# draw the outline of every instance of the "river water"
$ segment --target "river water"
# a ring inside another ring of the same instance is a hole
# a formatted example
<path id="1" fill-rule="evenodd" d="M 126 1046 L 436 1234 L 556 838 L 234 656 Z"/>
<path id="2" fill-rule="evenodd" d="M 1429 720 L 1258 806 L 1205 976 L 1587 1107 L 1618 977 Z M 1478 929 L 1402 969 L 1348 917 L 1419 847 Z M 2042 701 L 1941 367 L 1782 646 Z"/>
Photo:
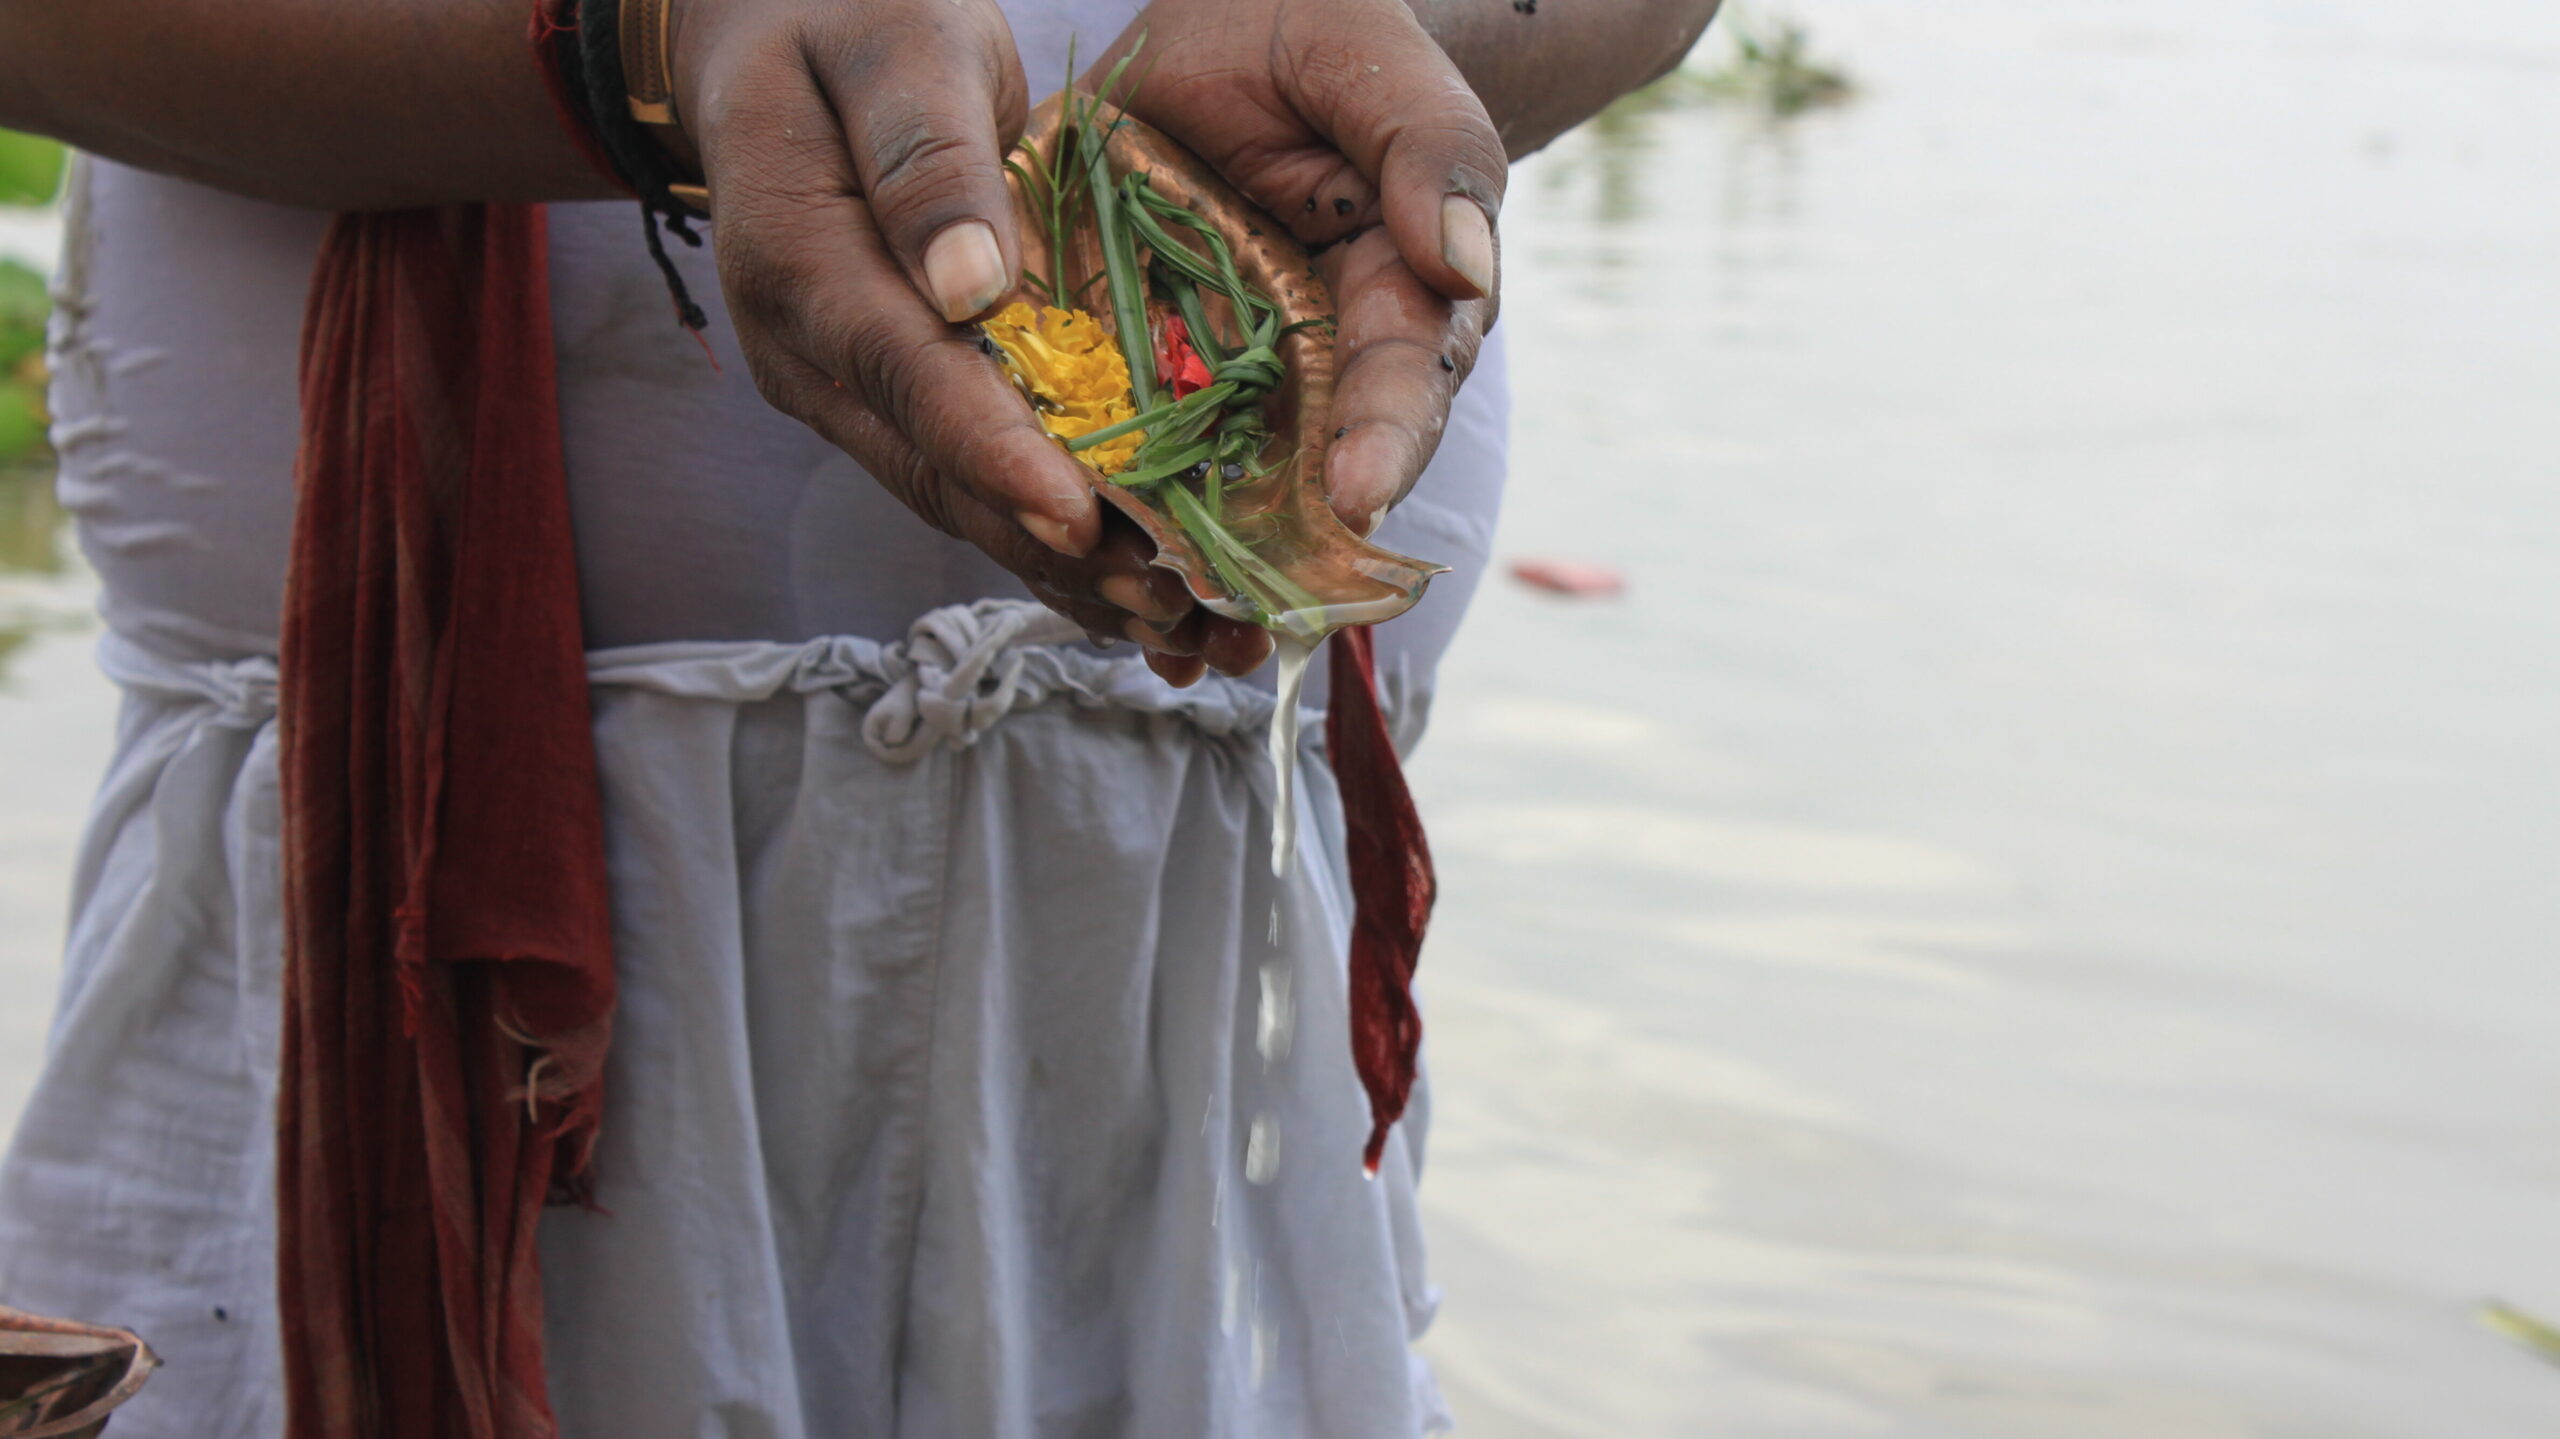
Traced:
<path id="1" fill-rule="evenodd" d="M 1505 220 L 1519 448 L 1503 549 L 1620 565 L 1628 598 L 1582 605 L 1489 585 L 1414 773 L 1441 854 L 1445 901 L 1426 963 L 1435 1131 L 1426 1201 L 1446 1308 L 1427 1346 L 1470 1435 L 2488 1439 L 2560 1434 L 2560 1377 L 2475 1320 L 2490 1296 L 2560 1314 L 2560 181 L 2560 7 L 2543 0 L 1947 0 L 1808 0 L 1799 13 L 1864 85 L 1855 104 L 1777 124 L 1730 107 L 1665 111 L 1579 134 L 1521 170 Z M 0 1118 L 16 1110 L 41 1036 L 75 834 L 113 724 L 90 654 L 89 592 L 41 484 L 0 477 Z"/>
<path id="2" fill-rule="evenodd" d="M 1505 549 L 1620 564 L 1627 600 L 1578 606 L 1495 585 L 1460 643 L 1417 781 L 1444 860 L 1445 902 L 1425 968 L 1437 1124 L 1426 1201 L 1447 1308 L 1429 1347 L 1471 1433 L 1488 1436 L 2509 1436 L 2560 1435 L 2560 1379 L 2476 1324 L 2484 1297 L 2560 1312 L 2560 163 L 2560 5 L 2144 0 L 1806 1 L 1815 39 L 1866 82 L 1856 104 L 1777 125 L 1723 109 L 1675 113 L 1572 138 L 1519 174 L 1506 220 L 1509 326 L 1522 407 Z"/>

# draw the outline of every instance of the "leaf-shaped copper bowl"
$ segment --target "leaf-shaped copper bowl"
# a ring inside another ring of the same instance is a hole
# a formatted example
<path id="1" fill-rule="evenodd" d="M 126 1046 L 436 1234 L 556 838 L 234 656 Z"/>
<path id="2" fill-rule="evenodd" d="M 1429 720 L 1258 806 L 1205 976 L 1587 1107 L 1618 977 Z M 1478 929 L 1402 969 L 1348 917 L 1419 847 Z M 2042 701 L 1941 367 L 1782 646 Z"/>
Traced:
<path id="1" fill-rule="evenodd" d="M 1183 529 L 1140 491 L 1096 477 L 1097 489 L 1155 542 L 1155 564 L 1180 575 L 1201 605 L 1228 618 L 1260 622 L 1311 642 L 1345 625 L 1379 623 L 1409 610 L 1444 567 L 1383 549 L 1350 532 L 1328 505 L 1323 474 L 1336 376 L 1332 296 L 1307 253 L 1281 224 L 1243 197 L 1187 148 L 1133 118 L 1121 117 L 1106 146 L 1113 173 L 1142 172 L 1154 190 L 1207 220 L 1229 243 L 1240 274 L 1274 301 L 1290 327 L 1275 346 L 1287 375 L 1264 402 L 1271 439 L 1261 455 L 1266 474 L 1227 485 L 1221 512 L 1231 528 L 1249 536 L 1253 553 L 1314 598 L 1314 605 L 1271 614 L 1233 592 Z M 1035 276 L 1052 272 L 1051 246 L 1018 174 L 1011 178 L 1025 269 Z M 1063 92 L 1031 114 L 1024 142 L 1038 155 L 1037 171 L 1052 171 L 1069 100 Z M 1069 232 L 1068 275 L 1100 276 L 1105 265 L 1089 212 Z M 1223 298 L 1203 293 L 1210 320 L 1232 344 L 1235 322 Z M 1025 282 L 999 303 L 1049 304 L 1049 296 Z M 1111 305 L 1087 299 L 1084 306 L 1114 330 Z"/>

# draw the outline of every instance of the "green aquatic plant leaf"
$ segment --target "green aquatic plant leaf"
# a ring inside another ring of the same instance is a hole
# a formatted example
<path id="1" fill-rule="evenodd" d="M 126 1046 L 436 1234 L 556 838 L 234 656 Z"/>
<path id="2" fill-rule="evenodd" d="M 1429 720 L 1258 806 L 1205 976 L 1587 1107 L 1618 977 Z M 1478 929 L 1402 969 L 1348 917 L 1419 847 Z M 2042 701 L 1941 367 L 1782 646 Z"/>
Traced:
<path id="1" fill-rule="evenodd" d="M 0 260 L 0 463 L 38 455 L 45 449 L 49 420 L 45 405 L 46 373 L 44 365 L 44 347 L 50 304 L 46 279 L 31 268 L 14 260 Z"/>
<path id="2" fill-rule="evenodd" d="M 0 205 L 44 205 L 57 197 L 67 165 L 67 150 L 56 141 L 0 129 Z"/>
<path id="3" fill-rule="evenodd" d="M 43 351 L 50 306 L 48 283 L 43 275 L 19 261 L 0 258 L 0 371 L 10 370 Z"/>
<path id="4" fill-rule="evenodd" d="M 1723 30 L 1733 41 L 1734 55 L 1725 66 L 1698 76 L 1676 70 L 1650 90 L 1659 103 L 1677 104 L 1681 98 L 1732 98 L 1762 106 L 1775 116 L 1784 117 L 1851 98 L 1856 88 L 1844 70 L 1815 58 L 1809 28 L 1792 16 L 1736 7 L 1725 18 Z"/>
<path id="5" fill-rule="evenodd" d="M 2480 1306 L 2479 1317 L 2485 1325 L 2541 1359 L 2554 1364 L 2560 1364 L 2560 1328 L 2502 1301 L 2490 1301 Z"/>

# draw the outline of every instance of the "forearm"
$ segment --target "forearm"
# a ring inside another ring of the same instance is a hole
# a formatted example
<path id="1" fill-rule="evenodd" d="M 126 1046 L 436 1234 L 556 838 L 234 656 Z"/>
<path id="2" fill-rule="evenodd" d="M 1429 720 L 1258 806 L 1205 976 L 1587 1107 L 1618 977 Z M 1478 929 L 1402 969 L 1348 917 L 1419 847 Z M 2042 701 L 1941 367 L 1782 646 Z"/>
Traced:
<path id="1" fill-rule="evenodd" d="M 1719 0 L 1533 0 L 1525 6 L 1512 0 L 1407 0 L 1427 31 L 1438 41 L 1485 104 L 1513 160 L 1533 152 L 1619 97 L 1671 70 L 1697 41 L 1718 9 Z"/>
<path id="2" fill-rule="evenodd" d="M 100 155 L 258 197 L 325 208 L 373 208 L 467 200 L 537 200 L 602 197 L 615 191 L 585 160 L 556 115 L 528 42 L 528 0 L 0 0 L 0 125 L 48 134 Z"/>

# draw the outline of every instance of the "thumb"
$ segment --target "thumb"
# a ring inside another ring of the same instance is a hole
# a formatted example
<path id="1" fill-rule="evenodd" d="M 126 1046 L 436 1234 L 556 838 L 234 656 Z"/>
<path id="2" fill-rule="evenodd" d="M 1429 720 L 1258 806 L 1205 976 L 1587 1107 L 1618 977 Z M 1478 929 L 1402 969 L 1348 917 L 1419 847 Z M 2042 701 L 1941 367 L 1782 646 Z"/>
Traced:
<path id="1" fill-rule="evenodd" d="M 866 4 L 858 10 L 863 33 L 846 45 L 812 45 L 809 55 L 839 116 L 864 197 L 884 242 L 937 313 L 953 324 L 976 317 L 1013 286 L 1020 265 L 1019 242 L 1002 166 L 1005 150 L 1020 134 L 1026 118 L 1026 86 L 1007 23 L 991 3 Z"/>

